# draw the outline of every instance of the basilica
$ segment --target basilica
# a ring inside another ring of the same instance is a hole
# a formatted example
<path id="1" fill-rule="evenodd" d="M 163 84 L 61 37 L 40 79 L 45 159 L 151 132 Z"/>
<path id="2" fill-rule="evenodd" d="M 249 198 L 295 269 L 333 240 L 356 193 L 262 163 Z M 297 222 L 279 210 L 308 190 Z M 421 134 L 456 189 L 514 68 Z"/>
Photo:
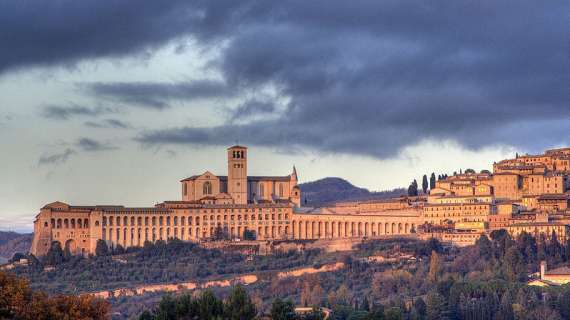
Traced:
<path id="1" fill-rule="evenodd" d="M 227 175 L 218 175 L 210 171 L 182 179 L 180 200 L 166 201 L 151 207 L 132 207 L 101 205 L 72 205 L 57 201 L 43 206 L 34 221 L 34 234 L 31 253 L 37 256 L 45 255 L 54 242 L 75 254 L 94 254 L 98 240 L 102 240 L 110 247 L 140 247 L 147 241 L 152 242 L 174 238 L 196 242 L 225 239 L 230 240 L 246 239 L 264 241 L 278 240 L 289 241 L 312 239 L 357 239 L 405 236 L 424 238 L 434 237 L 454 245 L 471 245 L 482 235 L 502 228 L 515 236 L 523 232 L 550 237 L 554 234 L 565 240 L 570 222 L 570 210 L 568 206 L 570 186 L 570 148 L 548 150 L 542 155 L 524 155 L 494 163 L 492 172 L 485 170 L 478 172 L 470 169 L 439 180 L 429 193 L 384 200 L 343 202 L 320 208 L 303 207 L 296 168 L 286 176 L 248 176 L 248 148 L 237 145 L 227 149 Z"/>

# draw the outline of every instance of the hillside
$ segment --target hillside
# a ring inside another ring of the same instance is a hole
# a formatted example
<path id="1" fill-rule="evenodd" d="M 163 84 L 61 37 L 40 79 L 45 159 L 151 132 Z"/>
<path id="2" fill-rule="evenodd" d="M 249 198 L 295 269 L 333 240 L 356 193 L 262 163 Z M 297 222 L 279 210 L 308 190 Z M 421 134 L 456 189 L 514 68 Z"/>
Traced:
<path id="1" fill-rule="evenodd" d="M 0 231 L 0 263 L 3 263 L 2 258 L 6 259 L 10 259 L 14 253 L 19 252 L 25 253 L 28 252 L 31 246 L 32 238 L 32 234 L 22 234 L 11 232 Z"/>
<path id="2" fill-rule="evenodd" d="M 392 190 L 377 192 L 372 192 L 367 189 L 354 186 L 349 182 L 341 178 L 335 177 L 328 177 L 316 181 L 300 184 L 303 200 L 303 205 L 312 206 L 320 206 L 327 205 L 342 201 L 355 200 L 362 200 L 385 199 L 399 196 L 406 194 L 406 190 L 402 188 Z"/>

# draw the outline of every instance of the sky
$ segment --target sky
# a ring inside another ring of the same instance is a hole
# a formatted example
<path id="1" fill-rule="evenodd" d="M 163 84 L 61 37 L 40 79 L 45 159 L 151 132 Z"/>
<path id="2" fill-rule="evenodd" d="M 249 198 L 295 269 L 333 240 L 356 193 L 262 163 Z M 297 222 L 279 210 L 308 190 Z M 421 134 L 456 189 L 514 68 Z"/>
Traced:
<path id="1" fill-rule="evenodd" d="M 521 153 L 536 153 L 548 148 L 569 145 L 570 102 L 570 1 L 495 1 L 276 1 L 96 0 L 70 1 L 11 0 L 0 2 L 0 199 L 0 230 L 31 231 L 34 216 L 44 204 L 58 200 L 77 205 L 114 204 L 149 207 L 161 201 L 180 199 L 179 179 L 208 170 L 223 176 L 227 171 L 225 148 L 238 142 L 249 147 L 250 175 L 288 175 L 295 164 L 302 183 L 329 176 L 342 177 L 356 185 L 378 191 L 406 186 L 426 173 L 451 173 L 462 168 L 491 169 L 492 162 Z"/>

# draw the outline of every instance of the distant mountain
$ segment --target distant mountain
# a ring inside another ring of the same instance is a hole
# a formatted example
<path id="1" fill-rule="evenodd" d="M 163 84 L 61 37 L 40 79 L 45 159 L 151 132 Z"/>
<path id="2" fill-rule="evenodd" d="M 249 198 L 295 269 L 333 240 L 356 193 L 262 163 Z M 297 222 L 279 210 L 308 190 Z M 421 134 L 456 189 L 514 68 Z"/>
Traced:
<path id="1" fill-rule="evenodd" d="M 21 234 L 14 232 L 10 232 L 0 231 L 0 258 L 9 259 L 13 256 L 14 253 L 19 252 L 25 253 L 30 251 L 33 234 Z"/>
<path id="2" fill-rule="evenodd" d="M 335 177 L 329 177 L 315 181 L 300 184 L 303 205 L 310 206 L 319 206 L 330 205 L 338 202 L 358 200 L 371 200 L 386 199 L 400 196 L 406 194 L 406 189 L 402 188 L 386 191 L 376 192 L 372 192 L 367 189 L 354 186 L 349 182 L 341 178 Z"/>

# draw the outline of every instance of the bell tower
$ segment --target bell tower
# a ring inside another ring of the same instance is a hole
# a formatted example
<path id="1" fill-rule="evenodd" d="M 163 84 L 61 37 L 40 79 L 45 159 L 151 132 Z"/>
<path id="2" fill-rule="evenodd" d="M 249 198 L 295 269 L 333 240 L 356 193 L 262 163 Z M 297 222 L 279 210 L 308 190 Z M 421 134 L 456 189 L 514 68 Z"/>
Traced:
<path id="1" fill-rule="evenodd" d="M 247 204 L 248 200 L 247 179 L 247 147 L 236 145 L 227 149 L 228 155 L 228 178 L 227 187 L 228 193 L 233 199 L 235 204 Z"/>

